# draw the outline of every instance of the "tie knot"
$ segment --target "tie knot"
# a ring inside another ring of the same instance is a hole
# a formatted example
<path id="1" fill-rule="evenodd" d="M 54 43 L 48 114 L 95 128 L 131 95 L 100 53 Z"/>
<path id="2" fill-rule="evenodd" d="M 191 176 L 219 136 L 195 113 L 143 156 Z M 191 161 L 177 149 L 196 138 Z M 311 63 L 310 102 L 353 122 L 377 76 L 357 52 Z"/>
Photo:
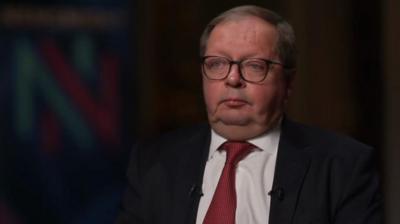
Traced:
<path id="1" fill-rule="evenodd" d="M 227 155 L 226 163 L 231 163 L 229 164 L 235 165 L 241 160 L 248 154 L 250 153 L 252 148 L 255 148 L 255 146 L 247 142 L 235 141 L 226 141 L 221 147 L 221 149 L 225 150 L 227 154 Z"/>

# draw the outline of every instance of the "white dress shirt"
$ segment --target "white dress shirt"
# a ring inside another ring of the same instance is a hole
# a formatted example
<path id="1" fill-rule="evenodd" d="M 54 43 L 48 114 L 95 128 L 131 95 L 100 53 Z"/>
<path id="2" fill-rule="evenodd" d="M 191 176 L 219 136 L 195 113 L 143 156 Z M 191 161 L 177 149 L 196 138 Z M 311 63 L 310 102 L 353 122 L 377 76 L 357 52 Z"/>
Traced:
<path id="1" fill-rule="evenodd" d="M 276 125 L 278 126 L 262 136 L 247 141 L 256 146 L 254 150 L 238 163 L 236 170 L 236 187 L 237 197 L 236 220 L 236 224 L 268 224 L 270 205 L 270 197 L 268 193 L 272 188 L 275 167 L 279 141 L 280 135 L 280 125 Z M 226 152 L 222 150 L 217 149 L 227 140 L 212 130 L 211 137 L 211 141 L 209 155 L 205 168 L 202 187 L 203 197 L 200 199 L 196 223 L 201 224 L 204 218 L 210 204 L 224 166 L 226 158 Z"/>

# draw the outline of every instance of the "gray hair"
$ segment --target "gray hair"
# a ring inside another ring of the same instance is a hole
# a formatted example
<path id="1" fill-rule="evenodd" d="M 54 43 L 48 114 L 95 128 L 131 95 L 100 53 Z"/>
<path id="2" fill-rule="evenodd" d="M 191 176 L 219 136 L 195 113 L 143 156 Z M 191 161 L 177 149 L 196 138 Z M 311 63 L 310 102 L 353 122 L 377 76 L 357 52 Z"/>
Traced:
<path id="1" fill-rule="evenodd" d="M 209 37 L 214 28 L 220 23 L 228 21 L 235 20 L 241 17 L 245 17 L 252 16 L 259 18 L 274 26 L 278 33 L 278 40 L 276 48 L 279 58 L 282 62 L 286 68 L 294 69 L 296 66 L 296 55 L 297 53 L 295 43 L 295 35 L 292 26 L 276 13 L 272 11 L 258 6 L 250 5 L 236 7 L 224 12 L 218 16 L 213 19 L 206 27 L 201 36 L 200 41 L 200 56 L 203 57 L 205 53 L 206 48 Z"/>

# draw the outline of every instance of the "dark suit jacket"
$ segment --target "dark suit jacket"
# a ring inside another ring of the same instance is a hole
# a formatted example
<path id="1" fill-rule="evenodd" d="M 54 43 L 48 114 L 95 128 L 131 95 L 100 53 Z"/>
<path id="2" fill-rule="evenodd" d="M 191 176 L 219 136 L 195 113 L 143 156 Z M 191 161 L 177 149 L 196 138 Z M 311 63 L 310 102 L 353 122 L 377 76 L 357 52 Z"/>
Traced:
<path id="1" fill-rule="evenodd" d="M 373 153 L 371 148 L 349 138 L 340 136 L 317 129 L 301 125 L 285 119 L 282 123 L 282 129 L 277 158 L 276 168 L 271 196 L 270 224 L 321 224 L 329 223 L 342 224 L 381 223 L 381 197 L 379 193 L 379 183 L 373 160 Z M 210 141 L 210 128 L 206 125 L 194 127 L 168 134 L 157 140 L 134 148 L 128 173 L 129 185 L 122 203 L 122 208 L 116 223 L 121 224 L 145 223 L 182 224 L 195 223 L 198 206 L 201 195 L 202 178 L 208 154 Z"/>

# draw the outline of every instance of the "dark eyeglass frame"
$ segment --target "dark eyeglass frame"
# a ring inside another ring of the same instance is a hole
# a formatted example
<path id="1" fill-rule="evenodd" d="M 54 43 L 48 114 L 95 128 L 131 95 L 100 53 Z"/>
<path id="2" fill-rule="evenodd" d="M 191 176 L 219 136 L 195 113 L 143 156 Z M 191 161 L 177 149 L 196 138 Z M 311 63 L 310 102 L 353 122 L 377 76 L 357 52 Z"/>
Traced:
<path id="1" fill-rule="evenodd" d="M 238 65 L 239 69 L 240 78 L 247 82 L 254 83 L 259 83 L 265 80 L 270 70 L 270 65 L 272 64 L 280 65 L 285 69 L 290 69 L 283 64 L 279 62 L 271 60 L 260 58 L 247 58 L 240 60 L 237 61 L 231 60 L 229 58 L 221 56 L 205 56 L 201 58 L 202 70 L 202 72 L 208 79 L 213 80 L 223 80 L 227 78 L 231 70 L 233 64 L 234 64 Z M 257 81 L 255 81 L 247 80 L 243 75 L 242 67 L 242 63 L 250 60 L 260 60 L 265 62 L 267 67 L 267 69 L 262 79 Z M 221 78 L 212 78 L 207 75 L 205 65 L 206 67 L 206 65 L 205 61 L 209 58 L 220 58 L 225 60 L 230 63 L 229 64 L 229 68 L 226 74 Z"/>

